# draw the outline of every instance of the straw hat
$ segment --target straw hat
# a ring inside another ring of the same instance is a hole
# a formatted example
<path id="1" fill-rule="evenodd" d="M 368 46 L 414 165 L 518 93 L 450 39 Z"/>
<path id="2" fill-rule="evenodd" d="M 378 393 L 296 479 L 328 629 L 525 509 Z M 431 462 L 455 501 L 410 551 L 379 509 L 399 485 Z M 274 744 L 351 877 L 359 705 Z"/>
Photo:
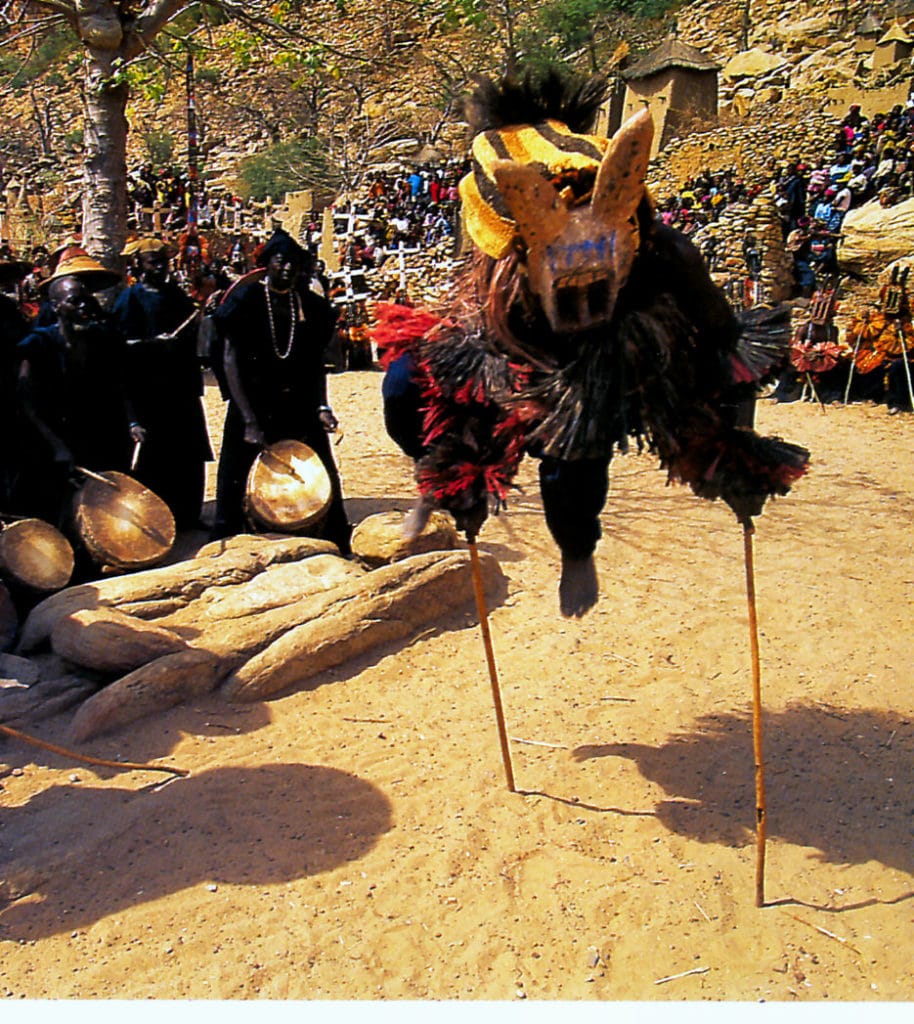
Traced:
<path id="1" fill-rule="evenodd" d="M 48 270 L 53 273 L 63 253 L 70 247 L 82 247 L 82 238 L 80 234 L 70 234 L 48 255 Z"/>
<path id="2" fill-rule="evenodd" d="M 61 253 L 52 276 L 41 283 L 40 288 L 45 291 L 53 281 L 66 277 L 74 276 L 83 279 L 83 283 L 93 292 L 109 288 L 120 282 L 121 278 L 119 274 L 106 268 L 79 246 L 70 246 Z"/>
<path id="3" fill-rule="evenodd" d="M 120 255 L 128 257 L 151 252 L 160 252 L 168 250 L 168 246 L 163 240 L 149 237 L 132 239 L 127 242 Z"/>

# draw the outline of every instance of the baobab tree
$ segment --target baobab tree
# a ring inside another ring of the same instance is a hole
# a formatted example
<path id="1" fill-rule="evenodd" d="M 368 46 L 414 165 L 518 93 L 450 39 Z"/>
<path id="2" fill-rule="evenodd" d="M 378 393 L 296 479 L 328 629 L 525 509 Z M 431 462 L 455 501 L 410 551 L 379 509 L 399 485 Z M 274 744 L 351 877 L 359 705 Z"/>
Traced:
<path id="1" fill-rule="evenodd" d="M 141 2 L 110 0 L 8 0 L 0 3 L 0 23 L 6 31 L 6 45 L 38 37 L 64 23 L 71 28 L 84 50 L 83 96 L 84 116 L 84 150 L 83 233 L 85 247 L 112 267 L 116 263 L 126 237 L 126 150 L 128 127 L 126 109 L 129 96 L 128 66 L 154 49 L 156 37 L 179 16 L 192 8 L 208 8 L 250 24 L 269 24 L 269 2 L 236 3 L 231 0 L 206 0 L 202 3 L 183 0 L 148 0 Z"/>

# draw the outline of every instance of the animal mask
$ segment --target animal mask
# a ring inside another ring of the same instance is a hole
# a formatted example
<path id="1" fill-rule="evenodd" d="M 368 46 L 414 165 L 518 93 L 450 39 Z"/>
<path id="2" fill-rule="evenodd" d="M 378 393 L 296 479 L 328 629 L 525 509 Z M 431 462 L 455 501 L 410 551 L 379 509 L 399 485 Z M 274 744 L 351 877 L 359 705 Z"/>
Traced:
<path id="1" fill-rule="evenodd" d="M 514 221 L 517 235 L 525 247 L 529 287 L 538 298 L 552 329 L 564 333 L 579 331 L 609 322 L 619 293 L 628 278 L 640 241 L 636 211 L 644 193 L 644 180 L 650 155 L 654 127 L 646 109 L 628 120 L 610 140 L 596 173 L 589 203 L 575 198 L 570 187 L 558 191 L 537 166 L 510 160 L 495 160 L 490 170 L 502 198 Z"/>

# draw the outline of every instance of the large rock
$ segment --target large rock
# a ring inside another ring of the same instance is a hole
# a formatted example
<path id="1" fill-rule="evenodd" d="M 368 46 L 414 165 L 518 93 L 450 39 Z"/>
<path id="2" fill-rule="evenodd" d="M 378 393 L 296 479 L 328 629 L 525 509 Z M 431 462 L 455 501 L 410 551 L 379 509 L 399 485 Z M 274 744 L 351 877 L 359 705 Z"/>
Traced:
<path id="1" fill-rule="evenodd" d="M 433 512 L 423 532 L 410 543 L 403 537 L 404 512 L 386 512 L 370 516 L 360 522 L 353 532 L 351 543 L 353 554 L 370 567 L 378 567 L 416 554 L 455 549 L 460 546 L 459 536 L 450 516 L 442 512 Z"/>
<path id="2" fill-rule="evenodd" d="M 186 646 L 184 641 L 169 630 L 112 608 L 83 609 L 65 617 L 55 625 L 51 638 L 53 651 L 73 664 L 106 673 L 130 671 L 156 658 L 183 650 Z"/>
<path id="3" fill-rule="evenodd" d="M 351 583 L 338 588 L 317 615 L 291 629 L 226 677 L 222 692 L 232 701 L 262 700 L 385 643 L 405 638 L 426 622 L 439 620 L 451 610 L 473 599 L 474 585 L 469 552 L 453 551 L 416 555 L 368 574 L 356 590 Z M 480 568 L 484 589 L 491 592 L 505 580 L 496 559 L 489 553 L 480 554 Z"/>
<path id="4" fill-rule="evenodd" d="M 49 638 L 58 621 L 76 611 L 115 606 L 139 618 L 157 618 L 168 614 L 196 599 L 207 589 L 214 586 L 229 586 L 247 581 L 271 565 L 294 561 L 317 554 L 339 553 L 333 542 L 311 538 L 285 537 L 280 539 L 246 536 L 208 545 L 194 558 L 171 565 L 70 587 L 45 599 L 33 608 L 22 627 L 19 650 L 26 653 L 35 649 Z"/>
<path id="5" fill-rule="evenodd" d="M 784 67 L 787 63 L 783 58 L 759 49 L 751 49 L 737 54 L 723 67 L 720 73 L 722 78 L 726 80 L 761 77 Z"/>
<path id="6" fill-rule="evenodd" d="M 165 655 L 142 666 L 93 695 L 81 705 L 71 725 L 70 733 L 73 740 L 80 742 L 137 720 L 152 713 L 172 707 L 196 696 L 202 696 L 212 691 L 224 674 L 225 668 L 218 657 L 203 651 L 187 650 Z"/>
<path id="7" fill-rule="evenodd" d="M 786 49 L 807 51 L 827 47 L 831 41 L 829 17 L 827 13 L 800 19 L 793 17 L 785 18 L 770 27 L 770 35 L 781 42 Z"/>
<path id="8" fill-rule="evenodd" d="M 841 265 L 867 275 L 877 275 L 889 262 L 914 254 L 914 197 L 886 209 L 874 201 L 848 213 L 842 225 L 843 238 L 838 248 L 838 259 Z"/>
<path id="9" fill-rule="evenodd" d="M 0 722 L 14 726 L 23 725 L 52 716 L 82 702 L 97 689 L 96 684 L 83 677 L 70 674 L 39 680 L 29 686 L 18 682 L 5 682 L 0 679 Z"/>
<path id="10" fill-rule="evenodd" d="M 8 654 L 0 654 L 0 681 L 14 681 L 29 686 L 36 682 L 41 674 L 39 668 L 32 660 Z"/>

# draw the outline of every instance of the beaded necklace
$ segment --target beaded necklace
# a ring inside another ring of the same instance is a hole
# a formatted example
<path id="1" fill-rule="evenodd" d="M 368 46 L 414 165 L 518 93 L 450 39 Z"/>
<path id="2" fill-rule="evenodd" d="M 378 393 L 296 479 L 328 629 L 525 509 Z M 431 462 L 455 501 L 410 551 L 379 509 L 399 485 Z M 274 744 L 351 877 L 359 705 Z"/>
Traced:
<path id="1" fill-rule="evenodd" d="M 274 353 L 281 360 L 286 360 L 291 353 L 294 341 L 295 330 L 298 319 L 298 301 L 294 291 L 290 289 L 288 293 L 289 301 L 290 328 L 288 341 L 285 351 L 281 351 L 277 342 L 276 332 L 272 305 L 273 295 L 282 293 L 275 293 L 271 290 L 268 279 L 263 281 L 265 291 L 271 342 Z"/>

